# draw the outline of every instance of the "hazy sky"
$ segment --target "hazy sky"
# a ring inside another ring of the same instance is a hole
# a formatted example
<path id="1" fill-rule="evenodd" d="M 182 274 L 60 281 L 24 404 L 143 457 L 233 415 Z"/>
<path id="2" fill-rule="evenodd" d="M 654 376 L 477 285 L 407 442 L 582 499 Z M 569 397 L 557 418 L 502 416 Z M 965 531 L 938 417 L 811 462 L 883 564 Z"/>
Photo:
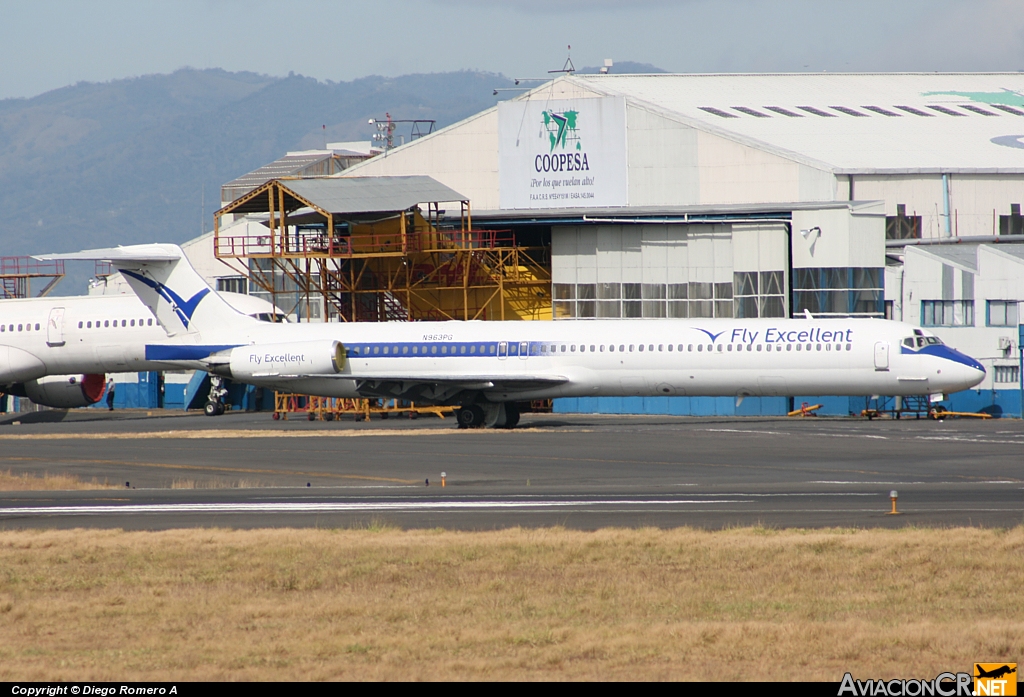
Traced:
<path id="1" fill-rule="evenodd" d="M 600 65 L 604 58 L 651 63 L 672 72 L 805 71 L 987 71 L 1024 70 L 1024 0 L 630 0 L 362 0 L 358 2 L 311 0 L 177 0 L 169 3 L 146 0 L 11 0 L 4 2 L 0 36 L 0 98 L 31 96 L 79 81 L 98 81 L 170 71 L 186 66 L 286 75 L 290 71 L 326 80 L 348 80 L 373 74 L 386 75 L 471 69 L 499 72 L 511 77 L 537 77 L 562 66 L 570 43 L 575 66 Z"/>

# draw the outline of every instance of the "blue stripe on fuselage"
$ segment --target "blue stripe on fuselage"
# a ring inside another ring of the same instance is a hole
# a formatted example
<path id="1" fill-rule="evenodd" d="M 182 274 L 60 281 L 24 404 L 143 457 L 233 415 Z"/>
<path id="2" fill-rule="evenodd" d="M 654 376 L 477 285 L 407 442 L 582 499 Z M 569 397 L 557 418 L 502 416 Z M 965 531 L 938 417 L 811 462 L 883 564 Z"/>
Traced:
<path id="1" fill-rule="evenodd" d="M 212 354 L 221 351 L 237 347 L 237 345 L 145 345 L 145 358 L 149 361 L 176 361 L 199 360 L 206 358 Z"/>

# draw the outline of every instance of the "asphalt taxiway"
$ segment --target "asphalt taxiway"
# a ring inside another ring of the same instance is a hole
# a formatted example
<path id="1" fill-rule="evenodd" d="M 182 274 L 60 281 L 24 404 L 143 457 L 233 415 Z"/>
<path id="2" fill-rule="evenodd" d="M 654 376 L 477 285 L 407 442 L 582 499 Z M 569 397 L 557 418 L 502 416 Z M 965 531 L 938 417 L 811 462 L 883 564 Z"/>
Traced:
<path id="1" fill-rule="evenodd" d="M 524 415 L 518 430 L 457 431 L 452 419 L 376 420 L 368 423 L 272 421 L 267 414 L 229 414 L 221 417 L 85 410 L 63 414 L 51 412 L 0 419 L 0 472 L 67 474 L 117 485 L 115 490 L 0 492 L 0 528 L 101 528 L 154 529 L 200 526 L 249 528 L 271 526 L 360 527 L 377 524 L 468 529 L 555 525 L 584 529 L 612 526 L 707 527 L 759 525 L 782 527 L 1014 526 L 1024 523 L 1024 422 L 1017 420 L 965 421 L 749 418 L 697 418 L 650 416 Z M 897 490 L 899 515 L 890 515 L 890 490 Z"/>

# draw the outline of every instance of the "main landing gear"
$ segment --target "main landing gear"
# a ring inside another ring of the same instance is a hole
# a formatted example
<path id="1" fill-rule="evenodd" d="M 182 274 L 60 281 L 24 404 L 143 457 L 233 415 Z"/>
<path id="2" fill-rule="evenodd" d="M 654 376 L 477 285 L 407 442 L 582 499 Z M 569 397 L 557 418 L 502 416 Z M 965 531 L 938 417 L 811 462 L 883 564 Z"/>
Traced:
<path id="1" fill-rule="evenodd" d="M 204 406 L 204 414 L 207 416 L 219 416 L 224 414 L 226 409 L 225 405 L 222 400 L 228 391 L 223 385 L 223 379 L 218 376 L 211 376 L 211 385 L 207 400 Z"/>
<path id="2" fill-rule="evenodd" d="M 456 413 L 456 418 L 460 429 L 481 428 L 502 428 L 511 429 L 519 423 L 520 413 L 518 406 L 515 402 L 495 403 L 488 403 L 475 403 L 462 406 Z"/>

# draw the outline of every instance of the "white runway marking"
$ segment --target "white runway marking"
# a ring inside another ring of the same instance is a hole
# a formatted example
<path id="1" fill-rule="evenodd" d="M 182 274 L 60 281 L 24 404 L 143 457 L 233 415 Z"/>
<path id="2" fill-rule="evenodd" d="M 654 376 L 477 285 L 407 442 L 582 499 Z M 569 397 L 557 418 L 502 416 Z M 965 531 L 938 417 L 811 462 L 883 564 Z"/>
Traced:
<path id="1" fill-rule="evenodd" d="M 8 508 L 0 508 L 0 516 L 53 515 L 91 515 L 177 513 L 310 513 L 376 511 L 413 511 L 467 509 L 493 509 L 591 507 L 609 505 L 626 505 L 637 506 L 660 505 L 674 506 L 689 504 L 740 504 L 749 502 L 737 500 L 604 500 L 600 501 L 462 501 L 410 502 L 309 502 L 221 503 L 143 504 L 63 506 Z"/>

